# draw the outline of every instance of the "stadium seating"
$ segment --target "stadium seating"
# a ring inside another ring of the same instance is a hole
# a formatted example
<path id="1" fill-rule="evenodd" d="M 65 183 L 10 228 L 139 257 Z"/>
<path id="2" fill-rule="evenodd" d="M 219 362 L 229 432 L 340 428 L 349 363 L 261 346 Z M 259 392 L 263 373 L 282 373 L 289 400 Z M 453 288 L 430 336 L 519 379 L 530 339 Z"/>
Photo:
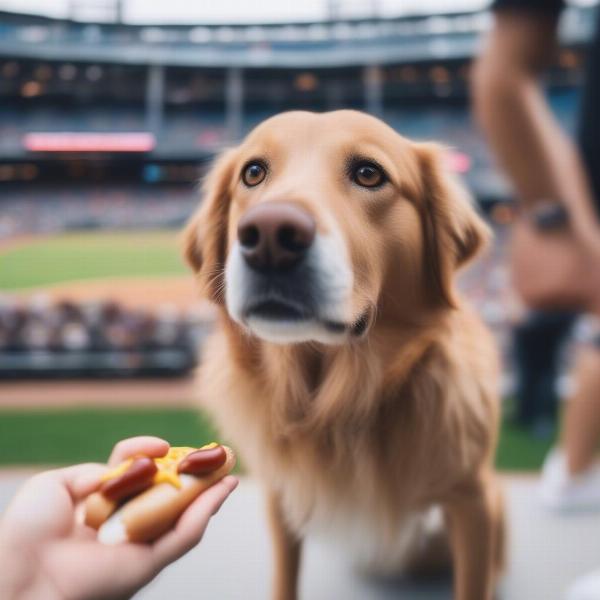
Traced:
<path id="1" fill-rule="evenodd" d="M 86 377 L 180 376 L 195 366 L 197 349 L 209 326 L 206 322 L 198 319 L 191 313 L 186 315 L 169 306 L 165 306 L 152 313 L 131 310 L 112 302 L 98 302 L 79 304 L 67 301 L 52 304 L 47 297 L 37 295 L 25 304 L 0 296 L 0 379 Z"/>
<path id="2" fill-rule="evenodd" d="M 20 186 L 6 186 L 0 199 L 0 241 L 18 235 L 36 233 L 57 233 L 70 230 L 95 229 L 144 229 L 164 227 L 181 227 L 200 199 L 192 186 L 117 186 L 108 184 L 82 185 L 57 184 L 52 186 L 39 186 L 31 185 L 24 189 Z"/>

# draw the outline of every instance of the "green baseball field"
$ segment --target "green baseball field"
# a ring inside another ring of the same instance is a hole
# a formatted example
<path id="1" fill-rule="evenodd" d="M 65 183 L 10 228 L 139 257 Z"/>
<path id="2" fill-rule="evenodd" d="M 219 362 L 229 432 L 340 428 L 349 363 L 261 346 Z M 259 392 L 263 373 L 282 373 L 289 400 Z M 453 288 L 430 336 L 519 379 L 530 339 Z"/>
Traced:
<path id="1" fill-rule="evenodd" d="M 35 239 L 24 242 L 18 241 L 3 250 L 0 246 L 0 291 L 18 291 L 70 282 L 96 280 L 105 278 L 152 277 L 164 277 L 186 274 L 186 269 L 180 255 L 177 233 L 172 231 L 150 231 L 146 232 L 112 232 L 74 233 Z"/>
<path id="2" fill-rule="evenodd" d="M 180 256 L 178 233 L 171 231 L 130 232 L 84 232 L 18 241 L 0 248 L 0 294 L 15 294 L 22 298 L 42 290 L 59 297 L 91 298 L 106 294 L 134 303 L 193 301 L 194 295 L 190 276 Z M 202 443 L 215 437 L 215 433 L 208 419 L 193 409 L 168 407 L 173 398 L 165 398 L 164 407 L 141 408 L 100 406 L 91 408 L 49 406 L 44 397 L 40 397 L 39 407 L 23 409 L 3 406 L 3 384 L 0 382 L 0 465 L 46 464 L 65 464 L 89 460 L 100 461 L 105 459 L 114 443 L 124 437 L 142 434 L 158 435 L 178 444 Z M 535 438 L 511 424 L 507 417 L 503 425 L 497 459 L 498 466 L 509 471 L 538 469 L 552 440 Z"/>

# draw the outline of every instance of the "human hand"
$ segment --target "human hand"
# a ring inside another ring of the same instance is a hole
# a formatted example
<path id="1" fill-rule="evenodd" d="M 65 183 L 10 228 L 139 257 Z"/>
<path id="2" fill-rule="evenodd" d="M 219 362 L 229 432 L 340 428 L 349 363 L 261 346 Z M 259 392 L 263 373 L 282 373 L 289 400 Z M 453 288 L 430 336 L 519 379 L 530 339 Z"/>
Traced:
<path id="1" fill-rule="evenodd" d="M 580 310 L 595 311 L 595 305 L 600 303 L 600 272 L 597 261 L 590 256 L 582 245 L 570 226 L 541 230 L 535 226 L 528 214 L 515 221 L 512 227 L 509 257 L 513 287 L 529 307 L 544 310 Z"/>
<path id="2" fill-rule="evenodd" d="M 76 510 L 80 502 L 99 485 L 100 478 L 108 467 L 98 464 L 82 464 L 66 468 L 43 472 L 29 479 L 16 494 L 0 520 L 0 597 L 4 600 L 63 599 L 112 599 L 129 597 L 155 577 L 162 569 L 194 547 L 201 539 L 210 519 L 237 485 L 236 478 L 228 476 L 204 492 L 191 504 L 178 521 L 176 527 L 152 544 L 127 543 L 115 546 L 104 546 L 96 540 L 96 532 L 76 520 Z M 159 457 L 167 453 L 169 445 L 166 441 L 152 437 L 137 437 L 121 441 L 114 448 L 108 463 L 109 468 L 136 454 Z"/>

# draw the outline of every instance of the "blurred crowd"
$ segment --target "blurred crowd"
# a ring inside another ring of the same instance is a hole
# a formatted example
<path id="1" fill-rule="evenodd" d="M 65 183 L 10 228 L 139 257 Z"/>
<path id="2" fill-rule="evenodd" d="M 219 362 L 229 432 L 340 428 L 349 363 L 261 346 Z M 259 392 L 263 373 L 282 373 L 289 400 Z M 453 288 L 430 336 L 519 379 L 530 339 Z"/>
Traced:
<path id="1" fill-rule="evenodd" d="M 138 374 L 144 372 L 179 374 L 188 370 L 195 364 L 197 349 L 209 325 L 193 310 L 183 313 L 171 305 L 164 305 L 151 312 L 130 309 L 111 301 L 79 303 L 68 301 L 52 302 L 46 295 L 37 295 L 24 303 L 7 297 L 0 297 L 0 378 L 40 374 L 69 375 L 124 373 Z"/>
<path id="2" fill-rule="evenodd" d="M 4 190 L 0 202 L 0 241 L 19 235 L 56 233 L 72 229 L 90 229 L 103 228 L 110 229 L 133 228 L 177 227 L 182 225 L 199 201 L 192 187 L 131 187 L 89 186 L 83 189 L 72 185 L 54 187 L 46 186 L 43 192 L 33 187 L 26 189 L 18 188 Z"/>

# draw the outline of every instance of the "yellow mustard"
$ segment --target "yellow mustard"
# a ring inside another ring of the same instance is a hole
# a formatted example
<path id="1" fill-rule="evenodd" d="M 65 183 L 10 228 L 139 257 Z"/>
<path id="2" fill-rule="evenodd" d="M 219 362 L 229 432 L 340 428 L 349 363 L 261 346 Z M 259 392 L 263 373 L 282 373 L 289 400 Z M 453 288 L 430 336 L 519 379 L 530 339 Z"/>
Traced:
<path id="1" fill-rule="evenodd" d="M 217 442 L 212 442 L 199 448 L 185 447 L 171 447 L 168 452 L 164 457 L 156 458 L 154 460 L 158 468 L 158 472 L 154 475 L 153 484 L 168 483 L 179 489 L 182 485 L 177 470 L 177 466 L 182 459 L 189 454 L 198 450 L 204 450 L 214 448 L 218 446 Z M 132 457 L 122 463 L 114 469 L 106 473 L 102 477 L 102 481 L 104 481 L 118 477 L 125 473 L 134 460 Z"/>

